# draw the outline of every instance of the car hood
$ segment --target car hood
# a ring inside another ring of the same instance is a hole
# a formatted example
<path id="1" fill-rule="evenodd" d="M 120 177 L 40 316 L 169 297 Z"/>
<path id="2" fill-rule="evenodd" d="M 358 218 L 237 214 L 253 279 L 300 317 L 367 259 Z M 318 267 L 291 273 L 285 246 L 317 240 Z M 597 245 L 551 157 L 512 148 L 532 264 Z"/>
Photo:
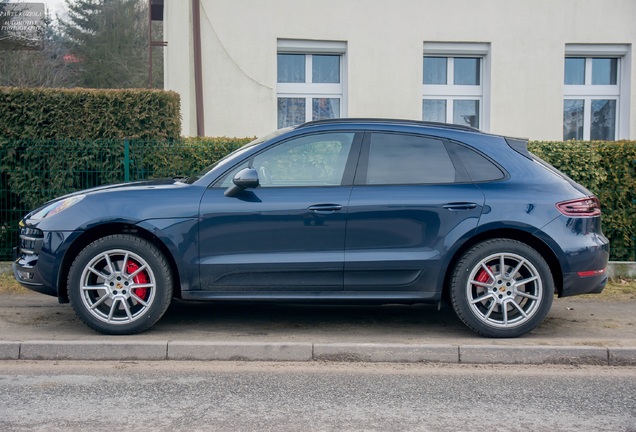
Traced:
<path id="1" fill-rule="evenodd" d="M 184 178 L 179 177 L 177 178 L 166 178 L 131 182 L 105 185 L 77 191 L 61 196 L 49 201 L 45 205 L 56 201 L 83 194 L 92 194 L 107 191 L 130 190 L 135 190 L 162 187 L 182 187 L 185 185 Z"/>
<path id="2" fill-rule="evenodd" d="M 107 185 L 75 192 L 55 199 L 47 203 L 26 215 L 24 219 L 26 224 L 35 225 L 45 231 L 64 231 L 83 230 L 95 225 L 112 222 L 134 224 L 150 219 L 166 219 L 195 218 L 198 214 L 198 208 L 201 196 L 205 189 L 184 183 L 182 179 L 159 179 L 119 184 Z M 43 209 L 59 201 L 80 195 L 85 196 L 82 200 L 53 215 L 35 218 L 33 216 Z"/>

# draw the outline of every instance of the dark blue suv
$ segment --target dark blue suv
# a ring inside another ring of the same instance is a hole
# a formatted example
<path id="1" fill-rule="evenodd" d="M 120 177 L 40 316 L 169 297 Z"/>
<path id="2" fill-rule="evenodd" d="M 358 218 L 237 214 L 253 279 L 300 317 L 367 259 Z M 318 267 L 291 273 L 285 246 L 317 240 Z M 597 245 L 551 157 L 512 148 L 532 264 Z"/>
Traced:
<path id="1" fill-rule="evenodd" d="M 486 337 L 517 337 L 537 327 L 548 313 L 555 293 L 560 296 L 601 292 L 605 284 L 609 245 L 601 230 L 601 210 L 596 196 L 526 150 L 527 141 L 486 134 L 467 127 L 404 120 L 342 119 L 312 122 L 278 131 L 239 149 L 194 178 L 147 181 L 109 186 L 79 192 L 54 200 L 24 217 L 14 270 L 15 276 L 24 286 L 69 301 L 79 317 L 91 328 L 107 334 L 130 334 L 148 329 L 163 315 L 173 297 L 189 300 L 235 300 L 403 303 L 439 302 L 449 299 L 459 317 L 469 328 Z"/>

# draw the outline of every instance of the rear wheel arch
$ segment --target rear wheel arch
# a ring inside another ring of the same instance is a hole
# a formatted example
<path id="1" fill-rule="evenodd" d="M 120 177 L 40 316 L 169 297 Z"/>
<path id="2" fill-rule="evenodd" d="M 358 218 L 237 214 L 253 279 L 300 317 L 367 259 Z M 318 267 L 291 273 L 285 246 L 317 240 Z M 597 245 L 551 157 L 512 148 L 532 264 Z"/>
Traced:
<path id="1" fill-rule="evenodd" d="M 488 240 L 497 239 L 507 239 L 516 240 L 529 246 L 539 252 L 550 268 L 557 294 L 561 295 L 563 284 L 563 276 L 559 262 L 557 257 L 553 250 L 544 242 L 540 239 L 525 231 L 513 229 L 498 229 L 483 232 L 471 238 L 460 247 L 455 253 L 445 270 L 443 286 L 443 298 L 447 300 L 450 298 L 450 284 L 452 277 L 453 270 L 458 262 L 466 253 L 470 249 L 477 244 Z"/>
<path id="2" fill-rule="evenodd" d="M 61 303 L 68 303 L 68 278 L 71 266 L 79 253 L 87 246 L 96 240 L 108 236 L 118 234 L 128 234 L 139 237 L 150 242 L 159 249 L 164 256 L 168 263 L 173 276 L 173 295 L 180 299 L 181 293 L 180 275 L 175 261 L 167 246 L 156 236 L 150 232 L 144 229 L 134 225 L 122 223 L 111 223 L 90 228 L 81 234 L 70 246 L 64 255 L 58 276 L 58 298 Z"/>
<path id="3" fill-rule="evenodd" d="M 554 289 L 552 273 L 547 263 L 536 249 L 523 242 L 506 238 L 497 238 L 478 243 L 466 252 L 454 267 L 450 289 L 452 306 L 459 318 L 472 330 L 486 337 L 516 337 L 533 330 L 546 318 L 552 304 Z"/>

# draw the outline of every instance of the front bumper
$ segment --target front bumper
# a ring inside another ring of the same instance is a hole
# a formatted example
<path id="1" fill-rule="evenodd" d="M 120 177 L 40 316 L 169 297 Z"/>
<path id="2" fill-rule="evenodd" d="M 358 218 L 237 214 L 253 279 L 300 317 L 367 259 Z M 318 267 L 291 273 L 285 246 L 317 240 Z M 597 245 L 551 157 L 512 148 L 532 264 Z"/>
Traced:
<path id="1" fill-rule="evenodd" d="M 58 297 L 58 280 L 64 254 L 73 237 L 77 235 L 77 232 L 42 232 L 33 227 L 23 227 L 20 236 L 20 246 L 13 249 L 14 260 L 12 268 L 15 279 L 23 286 L 28 289 L 41 293 Z"/>
<path id="2" fill-rule="evenodd" d="M 57 296 L 57 292 L 53 288 L 46 286 L 37 275 L 37 270 L 36 266 L 38 261 L 38 256 L 34 254 L 22 254 L 19 247 L 15 247 L 13 250 L 13 255 L 14 261 L 12 265 L 12 268 L 15 279 L 23 286 L 28 289 L 41 293 L 53 296 Z"/>
<path id="3" fill-rule="evenodd" d="M 57 296 L 57 291 L 50 287 L 46 286 L 42 283 L 33 281 L 35 277 L 35 266 L 30 265 L 23 262 L 15 261 L 12 266 L 15 279 L 23 286 L 28 289 L 41 293 L 53 296 Z"/>

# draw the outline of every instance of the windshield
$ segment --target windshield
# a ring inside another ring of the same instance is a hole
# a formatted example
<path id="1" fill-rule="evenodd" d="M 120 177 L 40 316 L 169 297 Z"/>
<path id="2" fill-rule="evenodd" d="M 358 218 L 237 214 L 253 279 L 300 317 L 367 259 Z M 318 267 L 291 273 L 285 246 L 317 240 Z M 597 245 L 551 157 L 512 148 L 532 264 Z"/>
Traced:
<path id="1" fill-rule="evenodd" d="M 213 169 L 228 159 L 232 158 L 238 154 L 242 153 L 254 146 L 274 138 L 287 132 L 293 129 L 293 127 L 288 127 L 276 130 L 268 134 L 258 138 L 244 145 L 225 156 L 203 170 L 199 172 L 196 176 L 189 177 L 187 182 L 191 184 L 197 180 L 205 175 Z"/>

